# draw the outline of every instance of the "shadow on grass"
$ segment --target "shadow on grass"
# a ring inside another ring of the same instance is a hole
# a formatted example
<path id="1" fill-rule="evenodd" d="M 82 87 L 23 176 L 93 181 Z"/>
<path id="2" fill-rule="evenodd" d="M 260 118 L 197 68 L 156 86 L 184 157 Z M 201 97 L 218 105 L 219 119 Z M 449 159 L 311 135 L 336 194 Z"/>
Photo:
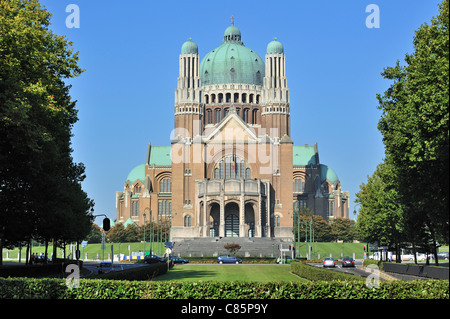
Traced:
<path id="1" fill-rule="evenodd" d="M 214 277 L 218 274 L 217 271 L 211 270 L 198 269 L 194 269 L 186 268 L 182 266 L 176 266 L 167 273 L 163 275 L 157 277 L 152 280 L 157 281 L 178 280 L 185 281 L 206 280 L 214 280 Z"/>

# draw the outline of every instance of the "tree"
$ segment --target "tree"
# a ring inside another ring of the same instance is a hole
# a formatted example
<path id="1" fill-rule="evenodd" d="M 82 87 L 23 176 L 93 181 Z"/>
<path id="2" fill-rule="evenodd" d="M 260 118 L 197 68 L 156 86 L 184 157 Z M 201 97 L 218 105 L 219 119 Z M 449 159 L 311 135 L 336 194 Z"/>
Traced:
<path id="1" fill-rule="evenodd" d="M 224 249 L 226 249 L 230 254 L 234 255 L 238 252 L 237 251 L 241 249 L 241 246 L 239 244 L 233 243 L 229 243 L 225 245 L 224 244 Z"/>
<path id="2" fill-rule="evenodd" d="M 397 171 L 399 200 L 404 204 L 406 224 L 422 237 L 414 239 L 424 245 L 430 242 L 436 248 L 436 242 L 449 243 L 449 208 L 448 204 L 449 190 L 449 114 L 448 110 L 449 98 L 449 12 L 448 0 L 444 0 L 439 6 L 439 15 L 432 19 L 430 25 L 424 24 L 416 32 L 414 38 L 414 52 L 405 56 L 406 66 L 401 66 L 398 60 L 396 66 L 386 68 L 382 74 L 384 78 L 395 81 L 383 95 L 377 94 L 382 115 L 378 127 L 383 136 L 386 154 L 391 160 Z"/>
<path id="3" fill-rule="evenodd" d="M 29 241 L 33 236 L 47 240 L 51 238 L 65 240 L 82 236 L 89 221 L 89 209 L 93 204 L 81 189 L 80 183 L 84 178 L 84 166 L 72 162 L 70 143 L 72 127 L 77 120 L 77 111 L 69 93 L 70 86 L 65 84 L 64 79 L 79 76 L 83 71 L 78 65 L 78 52 L 73 54 L 72 43 L 63 36 L 56 35 L 49 28 L 51 14 L 41 7 L 37 0 L 0 0 L 0 197 L 0 253 L 4 243 L 20 240 Z M 15 222 L 19 216 L 21 223 Z M 82 232 L 74 234 L 75 229 Z"/>
<path id="4" fill-rule="evenodd" d="M 337 218 L 330 221 L 331 229 L 334 234 L 336 240 L 341 240 L 345 242 L 352 242 L 355 237 L 355 222 L 352 220 L 345 218 Z"/>
<path id="5" fill-rule="evenodd" d="M 378 165 L 373 175 L 368 177 L 368 182 L 360 186 L 360 190 L 356 195 L 357 201 L 361 206 L 357 221 L 356 228 L 360 236 L 366 241 L 373 243 L 377 242 L 381 245 L 388 245 L 394 248 L 399 256 L 401 246 L 404 242 L 406 237 L 404 215 L 404 209 L 399 200 L 396 172 L 395 168 L 388 158 L 385 161 Z M 400 256 L 395 260 L 400 261 Z"/>

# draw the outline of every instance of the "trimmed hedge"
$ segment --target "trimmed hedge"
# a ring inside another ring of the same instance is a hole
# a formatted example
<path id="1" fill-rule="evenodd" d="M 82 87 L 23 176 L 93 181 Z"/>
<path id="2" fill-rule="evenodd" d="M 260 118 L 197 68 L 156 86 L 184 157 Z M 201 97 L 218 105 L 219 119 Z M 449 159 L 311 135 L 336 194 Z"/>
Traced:
<path id="1" fill-rule="evenodd" d="M 0 277 L 40 277 L 52 275 L 63 275 L 66 269 L 69 264 L 77 264 L 77 261 L 70 260 L 66 260 L 58 259 L 57 263 L 40 264 L 28 265 L 16 265 L 0 268 Z M 82 267 L 83 262 L 79 260 L 80 267 Z"/>
<path id="2" fill-rule="evenodd" d="M 291 272 L 303 278 L 314 281 L 317 280 L 327 281 L 338 280 L 363 281 L 365 281 L 365 278 L 351 274 L 342 272 L 332 271 L 328 269 L 324 269 L 302 263 L 295 262 L 291 262 Z"/>
<path id="3" fill-rule="evenodd" d="M 395 281 L 380 282 L 380 288 L 368 288 L 362 281 L 312 281 L 307 283 L 297 282 L 271 282 L 267 283 L 238 281 L 239 282 L 219 282 L 213 281 L 189 282 L 169 281 L 163 282 L 141 281 L 124 281 L 89 279 L 81 279 L 79 288 L 67 288 L 64 279 L 54 279 L 0 278 L 0 299 L 139 299 L 185 299 L 189 298 L 200 299 L 406 299 L 449 299 L 449 281 L 445 280 Z"/>

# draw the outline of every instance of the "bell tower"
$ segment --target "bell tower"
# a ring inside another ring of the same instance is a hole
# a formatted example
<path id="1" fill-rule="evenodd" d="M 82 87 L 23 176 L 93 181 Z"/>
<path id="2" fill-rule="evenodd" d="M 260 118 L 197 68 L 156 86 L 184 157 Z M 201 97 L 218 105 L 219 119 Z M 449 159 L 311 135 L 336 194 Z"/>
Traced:
<path id="1" fill-rule="evenodd" d="M 263 83 L 263 107 L 261 115 L 262 122 L 262 126 L 268 128 L 274 128 L 278 129 L 279 137 L 288 136 L 290 135 L 290 105 L 289 90 L 287 86 L 286 69 L 284 49 L 282 44 L 276 38 L 268 44 L 265 59 L 265 75 Z"/>
<path id="2" fill-rule="evenodd" d="M 199 70 L 199 57 L 197 44 L 190 39 L 183 44 L 179 58 L 179 75 L 177 81 L 177 87 L 175 90 L 175 138 L 178 136 L 182 138 L 188 137 L 192 139 L 196 135 L 204 129 L 201 124 L 203 116 L 203 109 L 201 105 L 201 96 Z"/>

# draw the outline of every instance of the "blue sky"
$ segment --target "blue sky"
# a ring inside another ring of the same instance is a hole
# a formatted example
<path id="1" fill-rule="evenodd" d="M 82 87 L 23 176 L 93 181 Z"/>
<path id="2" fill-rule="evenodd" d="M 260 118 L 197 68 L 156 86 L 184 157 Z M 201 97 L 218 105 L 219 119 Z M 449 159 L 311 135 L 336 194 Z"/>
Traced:
<path id="1" fill-rule="evenodd" d="M 72 98 L 78 101 L 79 120 L 73 129 L 73 160 L 85 163 L 87 176 L 82 187 L 95 202 L 95 214 L 105 214 L 115 219 L 115 192 L 123 190 L 124 182 L 131 169 L 145 162 L 147 145 L 170 145 L 170 134 L 173 128 L 174 91 L 178 74 L 178 57 L 182 44 L 190 37 L 198 44 L 200 59 L 221 44 L 224 30 L 229 26 L 233 14 L 235 25 L 241 30 L 243 43 L 264 58 L 267 44 L 275 37 L 283 44 L 286 56 L 286 70 L 291 98 L 291 137 L 296 145 L 318 143 L 320 162 L 334 168 L 344 189 L 350 192 L 350 218 L 357 219 L 353 214 L 355 194 L 383 159 L 384 148 L 377 124 L 381 114 L 377 107 L 376 93 L 384 93 L 391 83 L 379 75 L 386 66 L 394 66 L 397 60 L 403 61 L 406 53 L 412 53 L 414 31 L 437 15 L 439 0 L 393 0 L 251 1 L 229 2 L 203 1 L 166 1 L 40 0 L 53 15 L 50 28 L 57 34 L 67 36 L 80 56 L 79 65 L 86 70 L 80 77 L 70 80 Z M 71 3 L 79 7 L 80 28 L 66 28 L 66 8 Z M 371 13 L 365 10 L 371 3 L 379 7 L 380 28 L 366 28 L 366 19 Z"/>

